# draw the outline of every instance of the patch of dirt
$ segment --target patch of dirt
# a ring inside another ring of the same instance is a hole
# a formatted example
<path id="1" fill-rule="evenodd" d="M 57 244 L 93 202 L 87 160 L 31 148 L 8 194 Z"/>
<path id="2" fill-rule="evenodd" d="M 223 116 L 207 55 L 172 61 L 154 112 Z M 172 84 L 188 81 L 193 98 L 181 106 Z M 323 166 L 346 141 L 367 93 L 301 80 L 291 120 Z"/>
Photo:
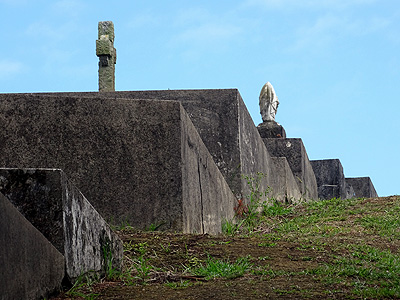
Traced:
<path id="1" fill-rule="evenodd" d="M 260 234 L 248 237 L 234 236 L 218 236 L 187 234 L 175 234 L 163 232 L 137 232 L 126 230 L 118 232 L 125 245 L 125 262 L 137 260 L 140 256 L 145 257 L 146 261 L 152 268 L 145 280 L 138 280 L 128 283 L 122 278 L 113 281 L 107 280 L 95 284 L 85 291 L 86 298 L 76 296 L 71 298 L 64 293 L 53 299 L 161 299 L 165 300 L 194 299 L 358 299 L 352 292 L 355 278 L 349 277 L 342 281 L 316 275 L 314 271 L 338 257 L 348 255 L 350 250 L 346 245 L 369 245 L 383 250 L 388 249 L 397 254 L 400 248 L 400 240 L 390 240 L 375 234 L 359 225 L 356 220 L 368 214 L 377 215 L 398 201 L 398 197 L 365 199 L 351 208 L 356 212 L 345 217 L 315 225 L 319 228 L 328 225 L 344 229 L 338 232 L 324 232 L 299 234 L 291 232 L 285 235 L 273 234 Z M 242 276 L 234 279 L 219 278 L 208 280 L 200 276 L 196 276 L 184 271 L 188 268 L 204 264 L 208 257 L 234 262 L 239 258 L 247 257 L 252 265 L 251 269 Z M 308 213 L 300 208 L 297 215 Z M 358 215 L 358 208 L 362 209 Z"/>
<path id="2" fill-rule="evenodd" d="M 161 233 L 140 233 L 118 232 L 124 243 L 141 244 L 148 248 L 149 263 L 157 269 L 164 270 L 159 274 L 154 272 L 150 281 L 157 283 L 138 284 L 130 286 L 119 282 L 104 282 L 96 284 L 92 287 L 91 293 L 100 295 L 97 299 L 236 299 L 297 299 L 302 298 L 325 299 L 334 299 L 337 295 L 330 291 L 332 287 L 319 282 L 310 275 L 301 274 L 302 271 L 313 269 L 317 267 L 319 263 L 327 259 L 323 252 L 312 250 L 302 250 L 299 244 L 282 241 L 271 241 L 263 237 L 234 237 Z M 267 273 L 265 275 L 248 273 L 242 277 L 234 279 L 216 279 L 207 281 L 202 278 L 182 274 L 183 266 L 190 264 L 194 257 L 203 262 L 208 256 L 221 259 L 225 259 L 233 262 L 240 257 L 249 257 L 253 265 L 252 270 L 271 270 L 276 271 L 276 275 Z M 166 281 L 178 281 L 189 280 L 188 287 L 180 288 L 172 288 L 166 285 Z M 84 299 L 79 297 L 69 298 L 64 294 L 54 299 Z M 127 255 L 136 256 L 135 252 Z M 166 274 L 169 269 L 170 275 Z"/>

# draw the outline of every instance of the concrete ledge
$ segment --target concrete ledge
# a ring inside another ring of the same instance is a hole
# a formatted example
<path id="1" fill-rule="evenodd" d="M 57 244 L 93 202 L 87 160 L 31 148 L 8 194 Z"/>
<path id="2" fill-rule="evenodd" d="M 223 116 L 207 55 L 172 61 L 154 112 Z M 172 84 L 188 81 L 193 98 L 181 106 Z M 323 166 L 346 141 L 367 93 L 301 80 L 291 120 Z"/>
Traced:
<path id="1" fill-rule="evenodd" d="M 348 198 L 346 191 L 346 186 L 344 174 L 342 165 L 339 159 L 328 159 L 324 160 L 310 160 L 317 181 L 318 189 L 318 197 L 321 199 L 325 199 L 340 198 L 344 199 Z"/>
<path id="2" fill-rule="evenodd" d="M 311 165 L 305 148 L 301 139 L 297 138 L 262 138 L 270 154 L 274 157 L 286 157 L 288 163 L 292 171 L 299 189 L 303 197 L 307 199 L 318 199 L 317 183 L 316 176 Z"/>
<path id="3" fill-rule="evenodd" d="M 32 224 L 22 216 L 9 200 L 0 193 L 0 291 L 0 298 L 3 300 L 26 299 L 42 299 L 59 290 L 64 276 L 64 257 Z"/>
<path id="4" fill-rule="evenodd" d="M 357 197 L 363 197 L 367 198 L 378 197 L 378 195 L 370 178 L 371 177 L 360 177 L 358 178 L 345 178 L 346 183 L 352 187 L 354 191 L 354 195 Z"/>
<path id="5" fill-rule="evenodd" d="M 53 167 L 62 169 L 87 198 L 100 214 L 115 224 L 128 223 L 133 226 L 144 229 L 152 224 L 161 225 L 159 230 L 167 230 L 202 233 L 206 232 L 215 233 L 221 230 L 220 219 L 232 217 L 236 200 L 221 176 L 206 148 L 179 101 L 167 101 L 119 99 L 103 99 L 108 93 L 93 93 L 89 99 L 74 93 L 74 98 L 64 94 L 53 94 L 49 96 L 41 94 L 0 94 L 0 124 L 4 130 L 0 134 L 0 140 L 4 146 L 0 148 L 0 166 L 22 168 L 26 167 L 35 168 Z"/>
<path id="6" fill-rule="evenodd" d="M 0 169 L 0 191 L 9 199 L 28 221 L 42 233 L 65 258 L 66 274 L 69 280 L 73 281 L 82 274 L 91 271 L 104 274 L 106 264 L 104 251 L 113 258 L 113 267 L 119 269 L 122 261 L 122 241 L 111 230 L 104 220 L 79 191 L 66 177 L 62 170 L 50 169 Z"/>

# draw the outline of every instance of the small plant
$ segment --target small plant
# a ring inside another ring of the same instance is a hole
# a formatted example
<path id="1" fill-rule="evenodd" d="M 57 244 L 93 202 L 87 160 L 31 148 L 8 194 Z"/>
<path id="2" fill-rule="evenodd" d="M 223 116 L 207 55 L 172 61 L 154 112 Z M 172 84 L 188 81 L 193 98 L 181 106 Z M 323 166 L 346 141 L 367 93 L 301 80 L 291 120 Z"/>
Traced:
<path id="1" fill-rule="evenodd" d="M 249 210 L 247 205 L 244 203 L 244 199 L 242 198 L 237 200 L 238 202 L 237 206 L 234 207 L 236 217 L 237 216 L 243 217 L 246 213 L 247 214 Z"/>
<path id="2" fill-rule="evenodd" d="M 169 241 L 167 245 L 160 244 L 161 247 L 163 251 L 167 254 L 169 254 L 171 251 L 171 245 Z"/>
<path id="3" fill-rule="evenodd" d="M 181 289 L 189 287 L 191 284 L 192 283 L 188 280 L 182 280 L 182 279 L 178 282 L 169 282 L 165 283 L 165 285 L 173 289 Z"/>
<path id="4" fill-rule="evenodd" d="M 147 259 L 142 256 L 139 257 L 139 258 L 134 261 L 134 268 L 136 269 L 138 276 L 137 274 L 137 278 L 141 280 L 142 284 L 143 283 L 150 277 L 150 273 L 153 269 L 153 265 L 152 267 L 148 262 L 148 259 Z"/>
<path id="5" fill-rule="evenodd" d="M 222 277 L 226 278 L 231 279 L 243 276 L 246 271 L 250 269 L 252 265 L 248 257 L 239 258 L 233 263 L 228 262 L 230 261 L 224 260 L 220 260 L 210 257 L 208 257 L 205 264 L 191 270 L 191 272 L 198 276 L 204 276 L 207 280 L 212 279 L 218 277 Z"/>
<path id="6" fill-rule="evenodd" d="M 263 205 L 262 215 L 267 217 L 276 216 L 284 216 L 288 215 L 292 213 L 293 209 L 292 207 L 286 207 L 281 203 L 274 199 L 271 199 L 272 205 L 265 203 Z"/>
<path id="7" fill-rule="evenodd" d="M 115 279 L 121 273 L 116 269 L 114 268 L 113 263 L 113 257 L 111 241 L 106 237 L 105 238 L 102 244 L 103 259 L 104 265 L 104 269 L 105 275 L 107 279 Z"/>
<path id="8" fill-rule="evenodd" d="M 229 221 L 227 220 L 224 221 L 222 225 L 222 232 L 226 235 L 234 235 L 238 233 L 242 225 L 245 221 L 244 219 L 240 220 L 237 224 L 235 221 L 237 221 L 234 219 Z"/>
<path id="9" fill-rule="evenodd" d="M 92 284 L 98 281 L 98 279 L 94 279 L 88 274 L 84 274 L 86 275 L 80 275 L 76 280 L 73 285 L 66 293 L 67 296 L 74 297 L 80 297 L 86 300 L 93 300 L 98 298 L 99 296 L 100 295 L 92 292 Z"/>
<path id="10" fill-rule="evenodd" d="M 156 223 L 154 223 L 150 224 L 148 228 L 147 227 L 147 231 L 157 231 L 161 226 L 165 224 L 165 222 L 162 222 L 158 224 Z"/>

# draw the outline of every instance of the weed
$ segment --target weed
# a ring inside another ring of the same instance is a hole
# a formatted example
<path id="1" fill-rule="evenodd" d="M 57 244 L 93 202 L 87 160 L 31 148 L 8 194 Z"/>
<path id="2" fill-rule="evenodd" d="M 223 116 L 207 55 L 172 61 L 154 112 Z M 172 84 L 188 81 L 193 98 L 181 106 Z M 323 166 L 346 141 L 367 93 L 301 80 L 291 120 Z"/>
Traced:
<path id="1" fill-rule="evenodd" d="M 134 263 L 134 267 L 136 270 L 138 275 L 137 276 L 138 279 L 143 283 L 150 277 L 150 273 L 153 269 L 153 266 L 150 265 L 148 259 L 147 259 L 142 256 L 141 256 L 135 260 Z"/>
<path id="2" fill-rule="evenodd" d="M 169 282 L 165 283 L 165 285 L 173 289 L 181 289 L 189 287 L 191 284 L 192 283 L 188 280 L 182 280 L 182 279 L 178 282 Z"/>
<path id="3" fill-rule="evenodd" d="M 103 260 L 104 264 L 104 269 L 105 275 L 107 279 L 114 279 L 119 276 L 120 272 L 115 268 L 114 269 L 113 262 L 112 244 L 111 242 L 107 236 L 105 236 L 102 243 Z"/>
<path id="4" fill-rule="evenodd" d="M 158 230 L 159 228 L 165 224 L 165 222 L 160 222 L 159 224 L 155 223 L 150 224 L 148 228 L 147 227 L 147 231 L 153 231 L 153 232 Z"/>
<path id="5" fill-rule="evenodd" d="M 250 190 L 250 194 L 246 197 L 248 200 L 248 204 L 245 204 L 244 199 L 239 199 L 236 207 L 234 208 L 235 212 L 235 218 L 232 220 L 225 220 L 222 225 L 222 230 L 224 234 L 229 235 L 234 235 L 243 230 L 251 234 L 259 224 L 260 226 L 260 212 L 262 209 L 263 203 L 261 203 L 263 197 L 269 193 L 269 189 L 263 192 L 260 191 L 260 185 L 261 181 L 265 176 L 264 174 L 259 172 L 256 177 L 254 177 L 243 175 L 242 177 L 246 180 Z"/>
<path id="6" fill-rule="evenodd" d="M 276 216 L 284 216 L 289 215 L 292 213 L 293 209 L 293 207 L 286 207 L 281 203 L 273 199 L 271 199 L 271 200 L 273 204 L 271 205 L 267 204 L 269 203 L 264 203 L 262 213 L 262 215 L 267 217 Z"/>
<path id="7" fill-rule="evenodd" d="M 167 245 L 160 244 L 161 247 L 163 251 L 167 254 L 169 254 L 171 251 L 171 247 L 170 249 L 171 245 L 169 241 Z"/>
<path id="8" fill-rule="evenodd" d="M 83 274 L 85 275 L 80 275 L 76 280 L 73 285 L 66 293 L 67 296 L 74 297 L 80 297 L 86 300 L 93 300 L 98 298 L 99 294 L 93 293 L 92 290 L 92 284 L 98 281 L 98 279 L 94 279 L 89 275 L 91 274 Z"/>
<path id="9" fill-rule="evenodd" d="M 272 258 L 268 256 L 265 256 L 261 257 L 256 258 L 261 261 L 270 260 L 272 260 Z"/>
<path id="10" fill-rule="evenodd" d="M 222 225 L 222 232 L 226 235 L 232 235 L 230 236 L 237 234 L 240 230 L 241 227 L 245 221 L 245 219 L 240 220 L 237 224 L 235 219 L 231 220 L 232 221 L 225 220 Z"/>
<path id="11" fill-rule="evenodd" d="M 192 273 L 198 276 L 204 276 L 207 280 L 212 279 L 217 277 L 221 277 L 231 279 L 243 276 L 246 271 L 249 270 L 252 265 L 248 257 L 239 258 L 233 263 L 228 262 L 230 261 L 224 260 L 220 260 L 210 257 L 208 257 L 205 263 L 195 268 L 191 269 L 191 273 Z"/>

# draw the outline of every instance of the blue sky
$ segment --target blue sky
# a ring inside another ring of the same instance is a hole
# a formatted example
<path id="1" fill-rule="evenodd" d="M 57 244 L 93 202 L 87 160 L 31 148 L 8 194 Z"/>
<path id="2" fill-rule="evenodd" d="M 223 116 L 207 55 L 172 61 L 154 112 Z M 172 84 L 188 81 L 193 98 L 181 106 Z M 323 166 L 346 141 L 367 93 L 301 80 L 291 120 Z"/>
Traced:
<path id="1" fill-rule="evenodd" d="M 152 1 L 104 1 L 62 0 L 58 1 L 0 0 L 1 47 L 0 66 L 0 92 L 96 91 L 98 60 L 95 54 L 98 21 L 112 20 L 115 25 L 115 46 L 117 50 L 116 90 L 232 88 L 238 88 L 256 125 L 261 122 L 258 104 L 260 88 L 268 81 L 272 82 L 280 102 L 276 120 L 286 129 L 287 137 L 302 137 L 310 159 L 340 158 L 346 177 L 370 176 L 380 196 L 400 194 L 399 178 L 400 166 L 399 152 L 400 146 L 399 114 L 400 108 L 400 2 L 396 0 L 224 0 L 182 1 L 174 0 Z"/>

